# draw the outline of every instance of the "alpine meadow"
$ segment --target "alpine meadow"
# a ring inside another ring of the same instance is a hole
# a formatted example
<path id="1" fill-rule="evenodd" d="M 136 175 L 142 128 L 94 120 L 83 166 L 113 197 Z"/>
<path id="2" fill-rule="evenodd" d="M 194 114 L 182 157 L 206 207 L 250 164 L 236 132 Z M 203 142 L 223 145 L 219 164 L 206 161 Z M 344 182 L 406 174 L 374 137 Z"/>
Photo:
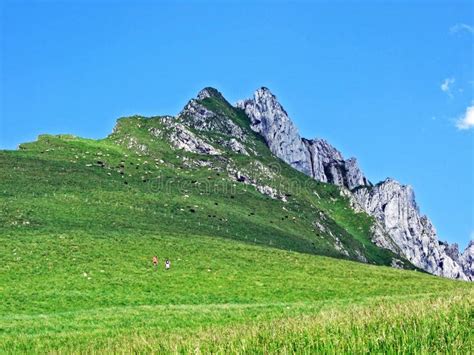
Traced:
<path id="1" fill-rule="evenodd" d="M 219 354 L 402 353 L 428 354 L 439 353 L 468 354 L 474 352 L 474 242 L 462 253 L 440 241 L 428 217 L 421 215 L 410 187 L 389 179 L 373 184 L 365 176 L 354 159 L 347 159 L 326 141 L 303 139 L 281 104 L 268 88 L 259 88 L 251 98 L 231 105 L 217 89 L 205 87 L 177 116 L 121 117 L 109 136 L 97 140 L 68 135 L 40 135 L 36 141 L 21 144 L 17 150 L 0 150 L 0 353 L 215 353 Z"/>

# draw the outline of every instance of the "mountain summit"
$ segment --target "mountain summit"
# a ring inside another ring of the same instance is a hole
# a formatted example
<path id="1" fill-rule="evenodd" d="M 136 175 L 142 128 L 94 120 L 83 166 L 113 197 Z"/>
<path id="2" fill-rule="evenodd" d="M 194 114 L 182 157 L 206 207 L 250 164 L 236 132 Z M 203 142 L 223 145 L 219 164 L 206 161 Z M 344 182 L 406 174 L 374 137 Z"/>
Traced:
<path id="1" fill-rule="evenodd" d="M 294 168 L 314 178 L 319 181 L 332 183 L 352 189 L 358 186 L 370 184 L 359 169 L 355 158 L 344 160 L 341 153 L 323 139 L 308 140 L 301 137 L 296 127 L 289 117 L 287 113 L 274 95 L 266 88 L 260 88 L 254 94 L 252 99 L 237 102 L 237 107 L 242 108 L 251 120 L 251 128 L 263 136 L 273 154 L 289 164 Z"/>
<path id="2" fill-rule="evenodd" d="M 190 100 L 176 117 L 168 116 L 145 117 L 133 116 L 119 119 L 112 133 L 107 138 L 98 141 L 83 139 L 68 135 L 42 135 L 36 142 L 21 144 L 19 151 L 2 152 L 2 191 L 18 190 L 25 200 L 10 199 L 9 205 L 16 207 L 5 210 L 3 227 L 9 234 L 13 225 L 17 233 L 36 231 L 61 234 L 66 230 L 97 230 L 98 234 L 111 230 L 133 229 L 181 236 L 194 235 L 231 239 L 262 246 L 408 269 L 420 269 L 436 275 L 463 280 L 473 280 L 473 248 L 472 244 L 461 254 L 456 246 L 439 241 L 435 230 L 428 217 L 421 215 L 412 188 L 390 178 L 373 185 L 361 170 L 355 158 L 346 159 L 339 151 L 324 139 L 304 139 L 283 106 L 268 88 L 258 88 L 250 99 L 240 101 L 233 107 L 217 89 L 206 87 Z M 67 213 L 61 212 L 70 204 L 74 207 Z"/>

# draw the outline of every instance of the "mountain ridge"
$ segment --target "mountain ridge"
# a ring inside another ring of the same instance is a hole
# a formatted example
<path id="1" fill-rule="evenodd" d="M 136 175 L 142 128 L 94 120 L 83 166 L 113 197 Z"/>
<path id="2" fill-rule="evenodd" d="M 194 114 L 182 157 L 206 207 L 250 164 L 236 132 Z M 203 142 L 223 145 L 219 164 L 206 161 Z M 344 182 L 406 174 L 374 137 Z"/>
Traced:
<path id="1" fill-rule="evenodd" d="M 472 248 L 467 247 L 464 253 L 456 253 L 448 243 L 440 242 L 431 221 L 425 216 L 421 215 L 411 187 L 398 183 L 395 179 L 389 178 L 374 185 L 365 176 L 359 167 L 355 157 L 345 159 L 339 151 L 323 138 L 307 139 L 300 136 L 297 128 L 275 95 L 266 87 L 258 88 L 251 99 L 240 100 L 233 107 L 217 89 L 206 87 L 200 91 L 195 99 L 191 99 L 182 111 L 175 118 L 198 131 L 217 132 L 234 137 L 231 141 L 219 140 L 217 145 L 230 147 L 234 152 L 249 155 L 245 145 L 245 136 L 241 127 L 224 114 L 217 114 L 203 105 L 203 101 L 215 99 L 225 106 L 241 109 L 250 120 L 250 129 L 261 136 L 272 153 L 293 168 L 318 181 L 334 184 L 347 189 L 356 210 L 365 212 L 374 217 L 378 223 L 373 228 L 373 241 L 378 247 L 386 248 L 403 256 L 422 269 L 439 276 L 465 280 L 474 280 L 474 273 L 472 261 Z M 398 202 L 389 213 L 385 213 L 385 208 L 390 202 L 387 197 L 376 192 L 389 189 L 391 195 L 399 195 Z M 260 191 L 267 191 L 270 196 L 276 196 L 280 194 L 270 187 L 259 186 Z M 206 146 L 200 153 L 219 154 L 219 150 L 211 150 Z M 237 181 L 242 178 L 239 172 L 235 172 Z M 403 211 L 401 215 L 392 211 L 398 210 Z M 181 148 L 188 149 L 185 144 L 180 144 Z M 200 144 L 191 143 L 195 146 Z"/>
<path id="2" fill-rule="evenodd" d="M 248 238 L 248 233 L 261 233 L 268 245 L 300 251 L 404 268 L 418 268 L 437 275 L 472 281 L 472 252 L 474 248 L 469 248 L 462 254 L 454 247 L 438 241 L 436 233 L 428 219 L 420 214 L 409 189 L 398 183 L 389 185 L 392 179 L 374 185 L 364 176 L 355 158 L 345 159 L 339 151 L 323 139 L 303 139 L 283 107 L 268 88 L 257 89 L 253 99 L 241 100 L 233 107 L 217 89 L 206 87 L 189 101 L 177 116 L 158 116 L 147 118 L 140 116 L 127 117 L 119 119 L 111 134 L 102 141 L 125 149 L 121 156 L 105 159 L 102 151 L 97 152 L 96 161 L 89 161 L 89 151 L 74 154 L 64 164 L 77 164 L 86 158 L 86 166 L 107 172 L 108 179 L 120 178 L 114 183 L 122 183 L 124 187 L 143 189 L 143 184 L 165 180 L 165 185 L 180 179 L 194 187 L 175 191 L 168 197 L 173 200 L 180 196 L 187 200 L 198 186 L 226 189 L 225 195 L 201 190 L 195 200 L 195 206 L 210 203 L 209 198 L 220 199 L 224 197 L 225 204 L 234 202 L 238 195 L 245 196 L 240 209 L 221 217 L 221 222 L 227 223 L 232 218 L 247 225 L 245 233 L 233 233 L 236 224 L 231 228 L 217 227 L 217 232 L 231 238 Z M 38 156 L 64 151 L 57 159 L 76 151 L 74 138 L 63 136 L 41 136 L 38 142 L 20 145 L 20 150 Z M 265 220 L 252 220 L 257 211 L 242 212 L 249 198 L 259 200 L 263 197 L 275 202 L 258 202 Z M 195 207 L 180 202 L 178 211 L 200 211 Z M 216 228 L 211 220 L 205 223 L 199 219 L 199 229 Z M 216 211 L 208 206 L 209 212 L 200 218 L 216 219 Z M 170 212 L 165 204 L 164 218 L 172 218 L 174 209 Z M 174 232 L 187 231 L 188 225 L 175 226 Z M 379 188 L 391 185 L 392 189 L 388 191 Z M 184 173 L 196 176 L 192 179 L 186 178 Z M 398 209 L 403 210 L 402 214 L 392 213 Z M 384 213 L 387 205 L 392 212 Z M 151 228 L 164 228 L 159 224 Z"/>
<path id="3" fill-rule="evenodd" d="M 449 244 L 439 242 L 436 232 L 430 220 L 425 216 L 420 215 L 419 209 L 414 197 L 414 193 L 411 187 L 403 185 L 390 178 L 373 185 L 364 175 L 360 169 L 355 158 L 344 160 L 340 152 L 323 139 L 308 140 L 300 136 L 292 121 L 274 95 L 266 88 L 260 88 L 255 93 L 253 99 L 239 101 L 236 105 L 244 110 L 255 123 L 266 129 L 258 129 L 270 142 L 269 146 L 273 153 L 298 170 L 322 182 L 328 182 L 345 187 L 351 190 L 358 189 L 354 195 L 355 199 L 364 211 L 377 218 L 393 241 L 403 250 L 403 255 L 417 266 L 431 273 L 442 276 L 467 280 L 474 280 L 474 267 L 472 263 L 464 260 L 472 260 L 472 251 L 469 245 L 463 253 L 449 253 Z M 300 142 L 307 146 L 306 161 L 295 160 L 293 155 L 274 147 L 275 140 L 285 140 L 285 136 L 281 137 L 272 134 L 275 126 L 291 135 L 288 139 L 291 145 L 290 151 L 295 150 L 301 152 Z M 396 207 L 403 210 L 404 216 L 399 216 L 397 212 L 385 213 L 386 205 L 390 202 L 380 197 L 374 190 L 380 190 L 386 187 L 393 189 L 392 194 L 401 194 L 400 202 Z M 371 197 L 363 196 L 362 190 L 370 190 Z M 389 241 L 381 242 L 379 238 L 379 246 L 390 245 Z M 307 161 L 310 161 L 311 171 L 307 167 Z M 289 129 L 285 128 L 283 124 L 288 124 Z"/>

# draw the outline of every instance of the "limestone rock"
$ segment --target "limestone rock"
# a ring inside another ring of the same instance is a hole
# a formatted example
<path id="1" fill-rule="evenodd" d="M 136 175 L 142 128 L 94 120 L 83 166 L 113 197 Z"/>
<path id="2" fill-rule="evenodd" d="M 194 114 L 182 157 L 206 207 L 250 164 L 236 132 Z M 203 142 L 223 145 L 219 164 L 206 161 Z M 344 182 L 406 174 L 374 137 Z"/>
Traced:
<path id="1" fill-rule="evenodd" d="M 171 145 L 177 149 L 182 149 L 186 151 L 201 154 L 218 155 L 222 153 L 210 144 L 190 131 L 189 129 L 182 124 L 178 122 L 173 118 L 163 118 L 161 122 L 167 129 L 163 130 L 156 128 L 149 129 L 150 133 L 156 137 L 162 137 L 166 135 Z"/>
<path id="2" fill-rule="evenodd" d="M 344 160 L 341 153 L 323 139 L 308 140 L 301 137 L 297 129 L 282 106 L 274 95 L 266 88 L 261 88 L 254 93 L 253 99 L 244 100 L 237 103 L 237 107 L 243 109 L 250 119 L 252 130 L 262 135 L 273 154 L 299 171 L 319 181 L 332 183 L 352 189 L 362 185 L 369 185 L 368 181 L 364 176 L 358 166 L 355 158 Z"/>
<path id="3" fill-rule="evenodd" d="M 184 124 L 198 131 L 210 131 L 219 133 L 246 141 L 246 136 L 242 128 L 238 125 L 230 118 L 224 115 L 209 109 L 202 103 L 202 100 L 212 97 L 216 97 L 220 99 L 222 103 L 230 106 L 216 89 L 209 88 L 204 89 L 198 94 L 197 99 L 191 99 L 178 116 L 178 120 Z"/>
<path id="4" fill-rule="evenodd" d="M 311 176 L 315 179 L 319 181 L 332 183 L 340 186 L 344 186 L 350 189 L 360 186 L 366 186 L 370 184 L 358 166 L 356 158 L 352 158 L 345 160 L 340 152 L 326 141 L 322 139 L 316 139 L 312 140 L 302 139 L 309 153 L 311 168 Z"/>
<path id="5" fill-rule="evenodd" d="M 466 275 L 469 279 L 469 280 L 474 281 L 474 240 L 471 240 L 468 245 L 464 252 L 460 255 L 459 259 L 459 263 L 461 264 Z"/>
<path id="6" fill-rule="evenodd" d="M 287 114 L 274 95 L 266 88 L 263 87 L 254 92 L 254 98 L 238 102 L 237 107 L 241 108 L 249 117 L 251 121 L 251 129 L 256 132 L 262 135 L 273 154 L 296 169 L 306 174 L 311 175 L 311 170 L 308 152 L 304 145 L 296 127 L 290 119 Z"/>
<path id="7" fill-rule="evenodd" d="M 416 266 L 436 275 L 457 279 L 468 280 L 463 268 L 450 255 L 450 251 L 444 243 L 439 243 L 435 228 L 427 217 L 420 214 L 419 209 L 415 201 L 415 196 L 413 190 L 410 186 L 405 186 L 392 179 L 388 179 L 372 187 L 355 189 L 354 195 L 360 206 L 369 214 L 375 217 L 378 222 L 382 225 L 390 238 L 400 248 L 401 254 Z M 384 236 L 379 236 L 382 241 Z"/>
<path id="8" fill-rule="evenodd" d="M 250 155 L 247 148 L 238 140 L 234 138 L 232 138 L 228 140 L 219 140 L 219 144 L 224 147 L 228 148 L 234 152 L 248 156 Z"/>
<path id="9" fill-rule="evenodd" d="M 211 87 L 207 87 L 203 89 L 198 93 L 197 98 L 199 100 L 203 100 L 207 98 L 211 98 L 214 97 L 225 101 L 225 99 L 221 93 L 216 89 Z"/>

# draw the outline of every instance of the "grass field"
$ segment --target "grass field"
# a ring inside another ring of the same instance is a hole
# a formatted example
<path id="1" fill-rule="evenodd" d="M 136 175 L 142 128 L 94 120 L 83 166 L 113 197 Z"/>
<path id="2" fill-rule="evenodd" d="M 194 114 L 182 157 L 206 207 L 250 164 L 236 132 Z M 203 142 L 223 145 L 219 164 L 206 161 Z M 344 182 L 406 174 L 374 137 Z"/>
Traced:
<path id="1" fill-rule="evenodd" d="M 472 350 L 473 295 L 474 289 L 471 284 L 443 279 L 414 271 L 407 271 L 249 245 L 244 243 L 202 236 L 109 235 L 61 234 L 7 237 L 2 237 L 1 245 L 8 245 L 8 250 L 2 253 L 0 347 L 4 352 L 132 352 L 141 351 L 194 352 L 197 348 L 204 352 L 301 352 L 324 351 L 351 352 L 378 351 L 467 352 Z M 156 253 L 162 259 L 170 257 L 173 269 L 165 272 L 162 261 L 158 270 L 152 267 L 151 256 Z"/>
<path id="2" fill-rule="evenodd" d="M 157 353 L 315 353 L 473 353 L 473 284 L 434 277 L 418 270 L 406 260 L 372 243 L 370 231 L 373 221 L 368 215 L 353 211 L 347 198 L 337 186 L 317 182 L 283 164 L 271 155 L 261 139 L 249 130 L 246 116 L 216 98 L 204 102 L 209 108 L 229 117 L 248 134 L 247 144 L 256 154 L 250 157 L 228 152 L 220 158 L 173 150 L 168 142 L 151 137 L 150 130 L 164 129 L 160 118 L 122 118 L 110 138 L 95 141 L 67 135 L 39 137 L 38 141 L 24 144 L 16 151 L 0 151 L 0 353 L 76 353 L 80 352 Z M 255 186 L 236 182 L 228 172 L 230 168 L 240 170 L 259 184 L 277 189 L 286 198 L 273 198 L 261 193 Z M 210 141 L 224 138 L 216 132 L 200 132 Z M 406 270 L 390 268 L 393 259 L 399 259 Z M 151 267 L 153 254 L 160 258 L 160 268 Z M 165 258 L 171 259 L 172 270 L 164 271 Z"/>

